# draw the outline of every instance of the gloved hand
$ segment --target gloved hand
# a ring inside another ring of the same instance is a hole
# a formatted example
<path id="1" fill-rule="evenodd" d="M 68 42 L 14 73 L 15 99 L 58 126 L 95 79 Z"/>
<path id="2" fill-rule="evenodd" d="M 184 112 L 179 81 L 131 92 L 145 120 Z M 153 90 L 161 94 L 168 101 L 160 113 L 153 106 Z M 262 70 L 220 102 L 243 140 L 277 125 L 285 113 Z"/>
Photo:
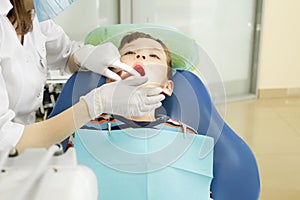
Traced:
<path id="1" fill-rule="evenodd" d="M 114 80 L 121 80 L 120 76 L 113 72 L 119 70 L 123 70 L 135 76 L 139 76 L 141 75 L 131 67 L 121 62 L 120 61 L 120 55 L 118 50 L 116 46 L 109 42 L 99 45 L 95 46 L 91 45 L 86 45 L 77 51 L 73 54 L 74 58 L 76 64 L 80 66 L 81 69 L 85 70 L 89 70 L 100 74 Z M 115 68 L 113 71 L 108 68 Z"/>
<path id="2" fill-rule="evenodd" d="M 161 95 L 162 89 L 160 88 L 151 88 L 137 87 L 148 81 L 148 77 L 130 77 L 130 78 L 123 80 L 106 84 L 100 87 L 93 90 L 84 96 L 80 97 L 86 102 L 92 120 L 103 113 L 117 114 L 123 116 L 142 116 L 159 107 L 163 104 L 161 102 L 165 97 L 162 93 Z"/>

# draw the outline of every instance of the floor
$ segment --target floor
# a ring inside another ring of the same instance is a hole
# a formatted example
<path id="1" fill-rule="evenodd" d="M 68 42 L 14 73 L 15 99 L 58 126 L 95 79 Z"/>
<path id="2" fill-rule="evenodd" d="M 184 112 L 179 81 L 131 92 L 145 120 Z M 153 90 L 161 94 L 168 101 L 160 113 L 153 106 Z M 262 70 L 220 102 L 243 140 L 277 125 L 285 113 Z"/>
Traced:
<path id="1" fill-rule="evenodd" d="M 275 98 L 273 99 L 268 99 L 250 100 L 227 103 L 225 107 L 226 109 L 225 119 L 232 129 L 236 131 L 248 144 L 256 157 L 259 167 L 261 182 L 261 191 L 260 200 L 284 200 L 282 199 L 296 200 L 300 199 L 300 112 L 300 98 Z"/>

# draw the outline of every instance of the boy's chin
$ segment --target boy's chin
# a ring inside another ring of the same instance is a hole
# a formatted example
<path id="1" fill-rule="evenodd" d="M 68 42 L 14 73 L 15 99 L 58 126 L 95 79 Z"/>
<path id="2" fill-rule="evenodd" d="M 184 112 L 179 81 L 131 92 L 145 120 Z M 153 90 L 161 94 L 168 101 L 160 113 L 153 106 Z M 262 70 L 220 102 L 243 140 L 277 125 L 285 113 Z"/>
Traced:
<path id="1" fill-rule="evenodd" d="M 146 84 L 148 83 L 144 84 L 140 87 L 147 88 L 162 88 L 162 90 L 161 94 L 165 95 L 166 96 L 171 96 L 172 94 L 172 92 L 171 92 L 162 86 L 163 85 L 157 84 Z"/>

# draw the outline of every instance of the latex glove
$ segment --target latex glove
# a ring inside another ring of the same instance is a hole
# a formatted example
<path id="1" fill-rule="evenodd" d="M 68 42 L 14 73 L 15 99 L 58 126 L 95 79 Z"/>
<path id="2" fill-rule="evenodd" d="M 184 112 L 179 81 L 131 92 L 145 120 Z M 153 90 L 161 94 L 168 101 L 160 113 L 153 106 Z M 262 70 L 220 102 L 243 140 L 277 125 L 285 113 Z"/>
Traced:
<path id="1" fill-rule="evenodd" d="M 127 79 L 123 80 L 102 85 L 102 86 L 93 90 L 86 95 L 80 98 L 86 102 L 92 120 L 103 113 L 117 114 L 123 116 L 142 116 L 154 110 L 162 105 L 161 101 L 165 99 L 165 95 L 161 94 L 162 90 L 161 88 L 151 88 L 137 87 L 148 81 L 148 77 L 130 77 Z"/>
<path id="2" fill-rule="evenodd" d="M 121 80 L 120 76 L 113 71 L 123 70 L 135 76 L 140 76 L 140 74 L 131 67 L 121 62 L 120 61 L 120 55 L 118 50 L 116 46 L 109 42 L 99 45 L 95 46 L 91 45 L 86 45 L 81 48 L 74 53 L 74 59 L 76 64 L 80 66 L 81 69 L 85 70 L 89 70 L 97 73 L 107 77 L 114 80 Z M 115 70 L 108 69 L 110 68 Z"/>

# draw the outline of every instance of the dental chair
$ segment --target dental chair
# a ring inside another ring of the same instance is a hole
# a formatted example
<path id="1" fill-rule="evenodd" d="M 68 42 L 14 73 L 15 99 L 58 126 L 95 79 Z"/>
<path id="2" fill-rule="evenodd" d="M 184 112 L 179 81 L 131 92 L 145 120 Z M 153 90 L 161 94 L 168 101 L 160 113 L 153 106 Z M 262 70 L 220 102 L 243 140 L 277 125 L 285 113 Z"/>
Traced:
<path id="1" fill-rule="evenodd" d="M 213 138 L 215 143 L 214 149 L 213 174 L 214 177 L 211 184 L 211 189 L 213 200 L 258 200 L 260 192 L 260 179 L 256 160 L 252 152 L 245 142 L 229 127 L 218 112 L 211 98 L 211 96 L 206 86 L 199 77 L 190 71 L 194 66 L 188 68 L 187 65 L 199 62 L 199 54 L 194 52 L 197 48 L 192 40 L 187 40 L 182 42 L 189 47 L 185 52 L 185 56 L 178 56 L 179 51 L 183 47 L 175 48 L 176 44 L 167 45 L 173 54 L 172 60 L 179 66 L 173 76 L 174 88 L 173 95 L 165 99 L 161 108 L 157 109 L 157 114 L 163 114 L 175 119 L 179 120 L 195 129 L 199 134 L 209 136 Z M 79 72 L 72 75 L 65 85 L 50 116 L 50 118 L 58 114 L 79 101 L 80 96 L 84 95 L 93 89 L 105 83 L 105 78 L 100 75 L 90 72 Z M 135 31 L 148 32 L 153 36 L 159 38 L 167 36 L 169 31 L 174 32 L 175 30 L 169 27 L 157 25 L 114 25 L 95 29 L 87 37 L 86 42 L 94 45 L 109 41 L 116 42 L 124 32 Z M 66 146 L 66 140 L 62 143 Z M 158 31 L 164 29 L 168 31 Z"/>

